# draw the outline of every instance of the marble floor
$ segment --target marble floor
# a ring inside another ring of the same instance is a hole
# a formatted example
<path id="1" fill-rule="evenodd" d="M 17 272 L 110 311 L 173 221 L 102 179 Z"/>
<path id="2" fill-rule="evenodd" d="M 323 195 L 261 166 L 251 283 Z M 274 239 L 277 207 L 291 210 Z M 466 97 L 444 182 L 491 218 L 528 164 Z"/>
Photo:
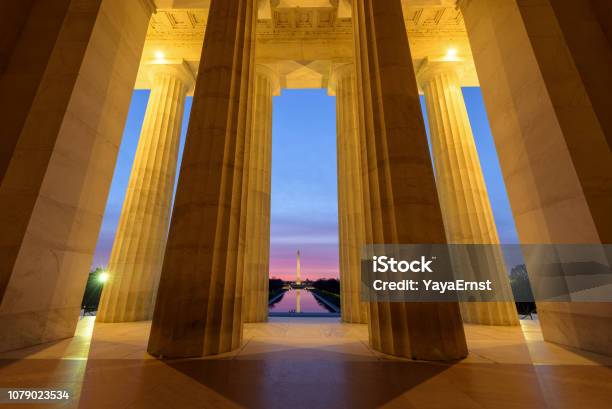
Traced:
<path id="1" fill-rule="evenodd" d="M 438 363 L 393 359 L 375 352 L 368 347 L 366 325 L 340 324 L 337 318 L 271 318 L 268 323 L 245 325 L 243 348 L 215 358 L 160 361 L 152 358 L 145 353 L 150 322 L 94 325 L 93 316 L 81 319 L 75 338 L 0 355 L 0 387 L 65 387 L 71 390 L 74 398 L 66 404 L 13 405 L 17 407 L 126 409 L 189 408 L 326 408 L 428 408 L 515 408 L 519 409 L 538 408 L 609 408 L 612 401 L 612 358 L 581 352 L 544 342 L 536 321 L 523 321 L 522 328 L 466 326 L 470 354 L 467 359 L 453 363 Z M 0 409 L 11 407 L 2 403 Z"/>

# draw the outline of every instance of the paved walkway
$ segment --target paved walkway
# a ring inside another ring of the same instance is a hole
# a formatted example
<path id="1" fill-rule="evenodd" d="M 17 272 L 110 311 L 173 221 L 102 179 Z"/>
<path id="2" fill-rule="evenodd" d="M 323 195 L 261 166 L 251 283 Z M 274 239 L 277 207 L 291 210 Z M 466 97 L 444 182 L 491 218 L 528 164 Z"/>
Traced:
<path id="1" fill-rule="evenodd" d="M 240 350 L 212 358 L 169 361 L 158 361 L 145 353 L 150 323 L 96 324 L 94 332 L 92 316 L 81 320 L 76 336 L 71 339 L 0 355 L 0 386 L 41 387 L 71 387 L 76 396 L 72 403 L 63 407 L 123 409 L 128 408 L 266 408 L 314 409 L 351 408 L 496 408 L 555 408 L 609 408 L 612 401 L 612 358 L 583 353 L 544 342 L 536 322 L 525 322 L 522 328 L 466 326 L 470 356 L 459 363 L 437 363 L 392 359 L 370 349 L 367 342 L 367 325 L 342 324 L 335 318 L 271 318 L 268 323 L 245 325 L 243 346 Z M 48 409 L 59 406 L 43 405 Z"/>

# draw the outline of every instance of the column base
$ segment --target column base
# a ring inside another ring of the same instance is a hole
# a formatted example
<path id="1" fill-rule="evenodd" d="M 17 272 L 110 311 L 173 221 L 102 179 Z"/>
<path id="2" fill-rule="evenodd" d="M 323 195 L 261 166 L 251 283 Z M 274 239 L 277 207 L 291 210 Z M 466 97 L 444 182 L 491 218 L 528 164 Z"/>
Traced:
<path id="1" fill-rule="evenodd" d="M 268 322 L 268 316 L 267 313 L 265 317 L 249 317 L 244 319 L 244 323 L 263 323 Z"/>
<path id="2" fill-rule="evenodd" d="M 341 317 L 341 321 L 344 323 L 353 324 L 367 324 L 367 320 L 365 319 L 353 318 L 349 317 L 345 318 L 346 317 Z"/>
<path id="3" fill-rule="evenodd" d="M 464 323 L 495 326 L 517 326 L 520 324 L 514 302 L 466 302 L 460 304 L 461 316 Z"/>
<path id="4" fill-rule="evenodd" d="M 446 361 L 452 362 L 453 361 L 459 361 L 469 356 L 467 351 L 458 350 L 454 353 L 443 352 L 433 348 L 425 353 L 421 353 L 412 355 L 395 353 L 377 348 L 370 343 L 369 346 L 374 350 L 390 357 L 399 358 L 405 358 L 414 360 L 443 362 Z"/>
<path id="5" fill-rule="evenodd" d="M 537 304 L 538 313 L 544 340 L 612 357 L 612 303 L 561 303 L 545 302 Z"/>
<path id="6" fill-rule="evenodd" d="M 153 311 L 149 312 L 151 313 L 146 314 L 142 314 L 132 315 L 125 317 L 120 318 L 107 315 L 96 315 L 96 322 L 105 323 L 117 323 L 134 322 L 147 321 L 151 321 L 153 317 Z"/>
<path id="7" fill-rule="evenodd" d="M 31 311 L 7 314 L 0 314 L 0 328 L 2 328 L 0 339 L 0 352 L 4 352 L 33 346 L 45 343 L 73 337 L 76 329 L 77 319 L 80 313 L 80 307 L 67 308 L 39 311 Z"/>
<path id="8" fill-rule="evenodd" d="M 417 360 L 436 361 L 455 361 L 465 358 L 468 354 L 467 345 L 458 305 L 449 302 L 437 303 L 419 302 L 413 303 L 375 303 L 370 304 L 369 319 L 369 343 L 371 348 L 386 355 Z"/>
<path id="9" fill-rule="evenodd" d="M 157 340 L 153 346 L 150 339 L 147 349 L 147 353 L 159 359 L 172 359 L 193 358 L 197 358 L 216 355 L 233 352 L 239 349 L 243 346 L 242 339 L 238 344 L 234 343 L 231 346 L 227 345 L 221 346 L 214 350 L 210 348 L 207 350 L 202 349 L 199 345 L 197 349 L 187 342 L 178 340 L 172 340 L 172 339 L 161 345 Z"/>

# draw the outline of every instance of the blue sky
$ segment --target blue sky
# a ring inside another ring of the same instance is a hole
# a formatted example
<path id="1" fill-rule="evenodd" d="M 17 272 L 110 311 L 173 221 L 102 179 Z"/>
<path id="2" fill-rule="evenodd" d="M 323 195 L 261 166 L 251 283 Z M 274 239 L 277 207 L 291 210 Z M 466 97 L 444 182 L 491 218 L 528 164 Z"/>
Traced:
<path id="1" fill-rule="evenodd" d="M 274 98 L 273 111 L 272 209 L 271 226 L 271 255 L 270 272 L 272 276 L 286 277 L 295 271 L 295 253 L 299 247 L 301 254 L 301 266 L 305 276 L 313 278 L 338 275 L 337 178 L 336 151 L 336 120 L 335 97 L 329 97 L 325 89 L 311 90 L 283 90 L 282 95 Z"/>
<path id="2" fill-rule="evenodd" d="M 273 111 L 272 207 L 271 224 L 271 259 L 270 270 L 272 276 L 286 276 L 295 272 L 295 252 L 300 248 L 303 276 L 313 278 L 338 276 L 338 266 L 337 195 L 335 98 L 328 96 L 326 90 L 283 90 L 282 95 L 274 98 Z M 487 120 L 480 88 L 464 88 L 464 95 L 500 237 L 501 243 L 518 243 L 517 236 L 492 137 Z M 106 266 L 125 193 L 148 98 L 148 91 L 135 91 L 132 100 L 104 218 L 94 259 L 93 266 Z M 181 141 L 181 155 L 184 142 L 192 98 L 187 98 Z"/>

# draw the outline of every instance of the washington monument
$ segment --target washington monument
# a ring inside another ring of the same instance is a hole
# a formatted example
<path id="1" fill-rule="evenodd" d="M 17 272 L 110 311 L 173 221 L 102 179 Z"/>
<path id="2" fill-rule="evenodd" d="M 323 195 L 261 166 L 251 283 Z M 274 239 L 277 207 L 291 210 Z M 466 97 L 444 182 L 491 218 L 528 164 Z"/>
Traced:
<path id="1" fill-rule="evenodd" d="M 298 249 L 297 253 L 296 272 L 296 279 L 295 281 L 297 285 L 301 285 L 300 268 L 300 252 Z"/>

